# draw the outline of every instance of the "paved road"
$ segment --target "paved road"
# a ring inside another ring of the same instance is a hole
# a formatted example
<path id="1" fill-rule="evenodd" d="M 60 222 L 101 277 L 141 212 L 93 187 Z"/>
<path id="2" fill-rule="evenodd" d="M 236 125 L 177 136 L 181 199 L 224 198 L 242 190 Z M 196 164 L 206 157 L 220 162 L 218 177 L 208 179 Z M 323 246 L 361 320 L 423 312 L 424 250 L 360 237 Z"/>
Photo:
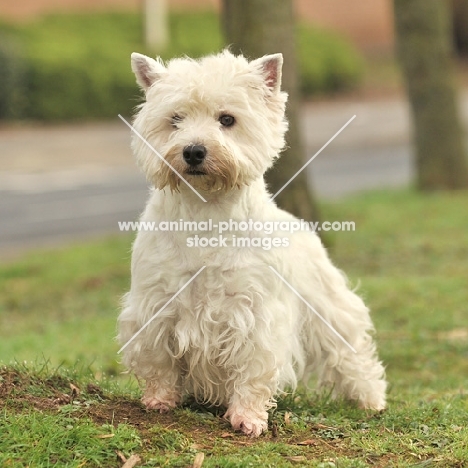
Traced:
<path id="1" fill-rule="evenodd" d="M 142 175 L 132 170 L 118 170 L 102 175 L 100 181 L 76 181 L 72 187 L 62 187 L 59 180 L 54 184 L 53 177 L 45 175 L 37 178 L 43 180 L 41 185 L 38 180 L 29 187 L 24 181 L 15 189 L 0 190 L 0 255 L 14 255 L 25 248 L 61 243 L 77 239 L 118 232 L 118 221 L 135 220 L 143 208 L 148 190 L 147 185 Z M 377 148 L 345 149 L 323 152 L 310 166 L 311 183 L 319 197 L 336 199 L 360 190 L 384 187 L 406 185 L 411 179 L 411 173 L 409 149 L 406 145 L 395 145 Z"/>
<path id="2" fill-rule="evenodd" d="M 147 190 L 144 179 L 138 174 L 126 174 L 120 173 L 99 182 L 85 183 L 69 189 L 45 187 L 41 190 L 0 190 L 0 255 L 14 255 L 20 250 L 39 246 L 52 245 L 94 236 L 118 232 L 117 222 L 123 220 L 134 220 L 143 208 Z"/>
<path id="3" fill-rule="evenodd" d="M 309 172 L 312 187 L 318 196 L 325 199 L 340 199 L 350 194 L 373 189 L 401 187 L 409 185 L 413 178 L 413 171 L 410 148 L 408 144 L 401 143 L 372 148 L 371 147 L 331 150 L 318 156 L 311 164 Z"/>
<path id="4" fill-rule="evenodd" d="M 134 166 L 129 148 L 129 130 L 120 122 L 105 124 L 36 128 L 0 128 L 0 258 L 6 258 L 26 249 L 44 245 L 53 245 L 87 237 L 118 232 L 117 221 L 135 219 L 143 208 L 148 189 L 143 177 Z M 319 197 L 333 199 L 355 192 L 373 188 L 402 186 L 408 184 L 413 176 L 410 163 L 408 111 L 404 101 L 308 105 L 304 107 L 302 121 L 309 158 L 355 113 L 358 117 L 312 163 L 308 169 L 313 187 Z"/>

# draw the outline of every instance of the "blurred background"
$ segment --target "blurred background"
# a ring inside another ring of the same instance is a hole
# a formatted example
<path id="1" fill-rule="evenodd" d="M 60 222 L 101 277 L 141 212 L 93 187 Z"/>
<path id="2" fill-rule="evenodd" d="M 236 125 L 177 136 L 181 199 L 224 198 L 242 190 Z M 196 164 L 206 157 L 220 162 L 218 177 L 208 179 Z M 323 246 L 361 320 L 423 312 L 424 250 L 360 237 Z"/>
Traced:
<path id="1" fill-rule="evenodd" d="M 130 52 L 135 51 L 168 58 L 185 54 L 195 57 L 214 52 L 234 42 L 223 36 L 221 2 L 212 0 L 109 0 L 102 2 L 83 0 L 27 0 L 20 2 L 0 1 L 0 250 L 0 256 L 6 258 L 26 248 L 60 243 L 102 233 L 117 233 L 117 220 L 133 220 L 139 215 L 146 197 L 146 184 L 136 168 L 129 150 L 129 131 L 117 118 L 118 112 L 128 117 L 141 98 L 129 65 Z M 319 198 L 337 199 L 351 192 L 377 187 L 409 185 L 413 177 L 409 151 L 409 115 L 394 54 L 393 6 L 391 0 L 310 0 L 294 0 L 293 5 L 296 22 L 294 28 L 300 98 L 300 124 L 307 157 L 312 156 L 353 114 L 358 118 L 310 167 L 309 178 Z M 265 53 L 276 52 L 270 46 Z"/>
<path id="2" fill-rule="evenodd" d="M 296 0 L 265 4 L 271 25 L 275 23 L 274 9 L 285 15 L 285 5 L 293 10 L 293 44 L 283 51 L 285 39 L 275 40 L 275 32 L 264 31 L 265 40 L 252 37 L 254 47 L 238 41 L 233 32 L 260 27 L 267 15 L 257 15 L 248 2 L 238 1 L 240 17 L 235 20 L 235 2 L 216 0 L 109 0 L 101 2 L 85 0 L 27 0 L 20 2 L 0 1 L 0 260 L 36 246 L 54 245 L 103 233 L 117 233 L 117 220 L 134 220 L 142 208 L 147 192 L 146 184 L 136 168 L 129 150 L 129 132 L 116 116 L 120 113 L 129 118 L 141 97 L 128 63 L 132 50 L 168 58 L 184 55 L 195 57 L 218 51 L 228 44 L 236 52 L 243 52 L 252 57 L 279 50 L 284 52 L 287 70 L 296 73 L 284 84 L 291 97 L 289 116 L 292 123 L 289 143 L 295 154 L 284 158 L 270 176 L 272 188 L 280 187 L 300 164 L 289 164 L 310 157 L 355 113 L 358 119 L 296 180 L 300 195 L 292 197 L 293 188 L 279 197 L 279 204 L 305 218 L 319 218 L 312 190 L 319 199 L 335 200 L 352 193 L 377 188 L 410 186 L 417 178 L 417 168 L 410 149 L 411 116 L 397 59 L 397 42 L 394 24 L 395 10 L 392 0 Z M 468 50 L 468 9 L 466 0 L 454 0 L 446 3 L 453 55 L 462 125 L 468 125 L 468 97 L 464 91 L 468 78 L 465 56 Z M 284 24 L 285 17 L 276 17 Z"/>
<path id="3" fill-rule="evenodd" d="M 196 57 L 221 50 L 226 45 L 251 57 L 281 51 L 285 54 L 284 87 L 289 92 L 290 148 L 268 177 L 273 189 L 281 186 L 355 114 L 356 118 L 278 198 L 278 204 L 307 219 L 356 221 L 355 233 L 331 233 L 325 240 L 336 263 L 356 282 L 362 278 L 363 292 L 374 314 L 383 356 L 396 389 L 408 387 L 416 374 L 421 383 L 443 389 L 465 385 L 468 374 L 468 216 L 466 132 L 468 124 L 468 0 L 145 0 L 24 0 L 20 2 L 0 0 L 0 353 L 0 360 L 46 358 L 55 363 L 93 360 L 95 372 L 118 373 L 113 339 L 119 298 L 129 285 L 129 259 L 132 236 L 118 231 L 117 221 L 136 220 L 143 207 L 149 190 L 130 153 L 130 130 L 116 117 L 119 113 L 130 119 L 134 108 L 142 99 L 129 65 L 132 51 L 168 58 L 184 55 Z"/>

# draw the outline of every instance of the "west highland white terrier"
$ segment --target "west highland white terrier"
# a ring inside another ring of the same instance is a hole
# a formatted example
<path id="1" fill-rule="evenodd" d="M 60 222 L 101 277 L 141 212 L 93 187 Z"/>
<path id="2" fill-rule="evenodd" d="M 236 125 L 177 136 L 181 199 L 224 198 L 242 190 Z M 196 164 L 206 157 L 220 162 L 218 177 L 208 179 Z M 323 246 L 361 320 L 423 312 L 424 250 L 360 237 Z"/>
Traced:
<path id="1" fill-rule="evenodd" d="M 360 407 L 377 410 L 386 408 L 384 370 L 376 355 L 375 345 L 369 333 L 373 328 L 367 307 L 348 286 L 346 278 L 331 262 L 317 234 L 301 230 L 285 235 L 281 223 L 297 223 L 296 218 L 276 206 L 270 199 L 263 176 L 278 157 L 285 144 L 287 94 L 280 90 L 282 63 L 282 54 L 269 55 L 252 61 L 226 51 L 199 60 L 175 59 L 166 64 L 137 53 L 132 54 L 132 69 L 146 97 L 135 118 L 132 146 L 137 161 L 154 187 L 140 221 L 154 222 L 161 227 L 158 231 L 139 231 L 133 246 L 131 290 L 124 296 L 124 306 L 119 319 L 119 342 L 124 346 L 123 363 L 146 383 L 142 402 L 146 407 L 164 412 L 179 405 L 185 394 L 193 395 L 198 401 L 227 408 L 225 415 L 234 429 L 256 437 L 267 429 L 268 410 L 275 405 L 275 397 L 297 385 L 314 371 L 318 374 L 319 385 L 329 387 L 333 395 L 357 401 Z M 274 232 L 257 230 L 244 231 L 247 222 L 275 226 Z M 253 242 L 238 245 L 240 237 Z M 191 225 L 191 231 L 176 228 Z M 208 224 L 212 230 L 206 239 Z"/>

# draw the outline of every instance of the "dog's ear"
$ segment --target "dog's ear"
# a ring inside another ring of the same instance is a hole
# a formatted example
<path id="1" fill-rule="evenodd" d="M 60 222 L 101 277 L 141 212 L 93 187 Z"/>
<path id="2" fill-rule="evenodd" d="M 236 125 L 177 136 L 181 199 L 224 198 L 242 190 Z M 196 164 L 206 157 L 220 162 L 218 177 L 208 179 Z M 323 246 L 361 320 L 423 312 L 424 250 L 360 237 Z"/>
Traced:
<path id="1" fill-rule="evenodd" d="M 268 88 L 275 92 L 280 91 L 281 82 L 283 59 L 283 55 L 280 53 L 276 53 L 278 54 L 267 55 L 253 61 L 250 63 L 253 67 L 261 69 L 265 79 L 265 83 Z"/>
<path id="2" fill-rule="evenodd" d="M 150 88 L 152 84 L 156 81 L 161 74 L 166 72 L 166 69 L 161 62 L 141 54 L 137 53 L 131 53 L 131 67 L 136 77 L 136 81 L 145 92 Z"/>

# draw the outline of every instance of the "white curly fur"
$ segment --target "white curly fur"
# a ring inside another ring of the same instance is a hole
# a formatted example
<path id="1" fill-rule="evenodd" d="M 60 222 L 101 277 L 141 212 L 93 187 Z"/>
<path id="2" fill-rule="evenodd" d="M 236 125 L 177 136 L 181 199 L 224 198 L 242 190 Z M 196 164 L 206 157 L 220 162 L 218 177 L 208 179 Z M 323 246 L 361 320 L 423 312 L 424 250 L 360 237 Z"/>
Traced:
<path id="1" fill-rule="evenodd" d="M 289 246 L 265 250 L 260 247 L 242 248 L 229 247 L 199 248 L 187 246 L 187 239 L 197 232 L 140 231 L 133 246 L 131 291 L 124 296 L 124 306 L 119 319 L 119 342 L 124 345 L 203 266 L 203 272 L 124 349 L 123 361 L 127 367 L 147 383 L 142 401 L 149 408 L 166 411 L 178 405 L 187 392 L 201 401 L 225 406 L 233 428 L 255 437 L 267 429 L 267 410 L 275 405 L 275 396 L 306 378 L 313 370 L 319 374 L 319 385 L 331 387 L 334 395 L 356 400 L 361 407 L 379 410 L 385 408 L 385 389 L 384 370 L 376 355 L 375 346 L 369 334 L 373 327 L 366 307 L 361 299 L 348 288 L 346 278 L 331 262 L 318 237 L 310 232 L 289 233 Z M 135 129 L 174 166 L 206 199 L 206 204 L 189 188 L 137 137 L 133 137 L 133 149 L 139 164 L 155 187 L 141 219 L 147 221 L 224 221 L 228 220 L 291 221 L 295 218 L 271 202 L 262 176 L 282 151 L 287 124 L 284 114 L 287 95 L 280 91 L 282 56 L 278 54 L 251 61 L 225 52 L 199 60 L 175 59 L 166 65 L 139 54 L 132 54 L 132 68 L 147 96 L 134 121 Z M 182 155 L 183 147 L 201 143 L 207 150 L 203 175 L 189 175 Z M 273 266 L 358 353 L 353 353 L 288 287 L 268 266 Z M 235 116 L 235 125 L 224 128 L 218 120 L 223 113 Z M 224 236 L 246 236 L 246 232 L 228 232 Z M 267 235 L 256 231 L 247 235 L 258 237 Z M 285 232 L 270 234 L 284 238 Z M 216 230 L 209 235 L 218 237 Z"/>

